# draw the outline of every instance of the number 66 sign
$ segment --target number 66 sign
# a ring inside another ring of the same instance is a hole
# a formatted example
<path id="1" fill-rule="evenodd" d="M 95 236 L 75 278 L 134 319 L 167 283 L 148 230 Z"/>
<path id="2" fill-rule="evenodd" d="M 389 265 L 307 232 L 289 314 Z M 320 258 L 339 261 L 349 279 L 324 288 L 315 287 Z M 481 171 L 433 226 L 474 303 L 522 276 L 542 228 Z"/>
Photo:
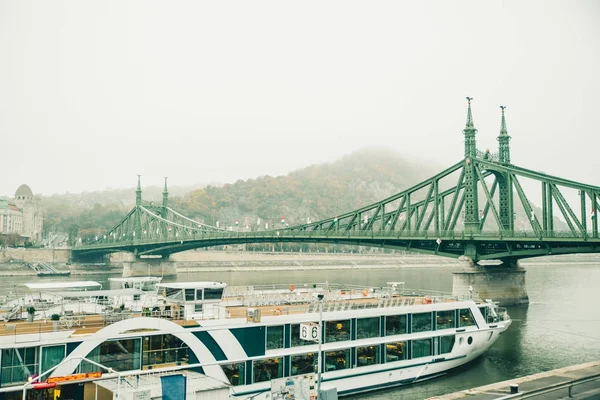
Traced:
<path id="1" fill-rule="evenodd" d="M 312 323 L 306 323 L 300 324 L 300 339 L 304 340 L 313 341 L 318 341 L 321 336 L 320 331 L 320 327 L 318 324 L 310 322 Z"/>

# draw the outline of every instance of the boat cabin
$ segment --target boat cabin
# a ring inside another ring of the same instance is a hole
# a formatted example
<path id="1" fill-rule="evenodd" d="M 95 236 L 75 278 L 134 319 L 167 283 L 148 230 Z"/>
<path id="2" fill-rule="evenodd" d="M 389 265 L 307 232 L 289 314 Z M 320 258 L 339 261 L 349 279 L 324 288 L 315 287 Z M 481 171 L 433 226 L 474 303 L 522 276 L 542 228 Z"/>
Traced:
<path id="1" fill-rule="evenodd" d="M 163 277 L 144 276 L 146 277 L 131 277 L 109 278 L 110 289 L 136 289 L 140 290 L 144 292 L 157 292 L 157 286 L 161 281 Z"/>
<path id="2" fill-rule="evenodd" d="M 158 291 L 167 305 L 176 306 L 184 311 L 186 319 L 198 319 L 218 317 L 219 303 L 222 301 L 223 293 L 228 284 L 221 282 L 175 282 L 173 283 L 162 283 L 158 285 Z"/>

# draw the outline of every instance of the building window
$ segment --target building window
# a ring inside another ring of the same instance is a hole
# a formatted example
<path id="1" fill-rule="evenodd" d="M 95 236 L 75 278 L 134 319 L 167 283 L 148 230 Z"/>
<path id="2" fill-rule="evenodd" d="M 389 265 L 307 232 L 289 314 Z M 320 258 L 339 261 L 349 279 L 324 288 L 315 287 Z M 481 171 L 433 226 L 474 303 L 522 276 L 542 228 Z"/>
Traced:
<path id="1" fill-rule="evenodd" d="M 454 320 L 455 310 L 450 310 L 446 311 L 436 311 L 436 330 L 455 328 L 455 324 Z"/>
<path id="2" fill-rule="evenodd" d="M 407 334 L 407 315 L 393 315 L 391 316 L 385 316 L 385 335 L 388 336 L 402 334 Z"/>
<path id="3" fill-rule="evenodd" d="M 380 335 L 380 321 L 378 316 L 373 318 L 367 318 L 357 319 L 357 339 L 362 339 L 366 338 L 379 337 Z"/>
<path id="4" fill-rule="evenodd" d="M 229 381 L 233 386 L 244 385 L 245 383 L 245 363 L 241 362 L 243 363 L 238 363 L 222 365 L 222 368 Z"/>
<path id="5" fill-rule="evenodd" d="M 295 325 L 291 325 L 291 347 L 295 347 L 314 344 L 315 342 L 307 340 L 300 339 L 300 325 L 298 324 L 293 324 Z M 310 322 L 308 322 L 304 324 L 308 324 Z"/>
<path id="6" fill-rule="evenodd" d="M 284 343 L 283 336 L 284 329 L 283 325 L 281 326 L 267 326 L 266 331 L 266 349 L 269 350 L 275 349 L 279 349 L 284 347 Z"/>
<path id="7" fill-rule="evenodd" d="M 260 360 L 253 360 L 253 374 L 254 382 L 268 381 L 272 379 L 283 377 L 283 365 L 282 358 L 281 357 L 277 358 L 272 358 Z"/>
<path id="8" fill-rule="evenodd" d="M 187 364 L 189 360 L 189 348 L 182 340 L 171 334 L 167 334 L 163 335 L 159 335 L 147 336 L 143 338 L 143 366 L 151 366 L 169 364 Z"/>
<path id="9" fill-rule="evenodd" d="M 432 338 L 416 340 L 412 340 L 412 359 L 416 358 L 430 356 L 432 355 Z"/>
<path id="10" fill-rule="evenodd" d="M 292 355 L 291 358 L 291 376 L 297 375 L 313 373 L 317 371 L 316 364 L 317 366 L 317 357 L 316 353 L 306 353 L 308 354 Z"/>
<path id="11" fill-rule="evenodd" d="M 452 351 L 455 341 L 455 335 L 450 335 L 452 336 L 441 336 L 440 339 L 440 354 L 450 353 Z"/>
<path id="12" fill-rule="evenodd" d="M 336 321 L 325 321 L 325 333 L 326 331 L 325 340 L 326 343 L 350 340 L 350 320 L 340 320 Z"/>
<path id="13" fill-rule="evenodd" d="M 351 368 L 350 349 L 344 349 L 340 350 L 325 352 L 325 372 L 344 369 Z"/>
<path id="14" fill-rule="evenodd" d="M 28 348 L 7 349 L 3 349 L 1 353 L 1 370 L 0 372 L 2 385 L 12 384 L 26 382 L 31 375 L 38 373 L 38 347 L 26 347 Z"/>
<path id="15" fill-rule="evenodd" d="M 412 315 L 412 333 L 419 332 L 424 332 L 432 330 L 432 312 L 426 313 L 420 313 Z"/>
<path id="16" fill-rule="evenodd" d="M 472 326 L 476 325 L 475 320 L 472 313 L 470 309 L 466 308 L 468 309 L 460 309 L 459 312 L 459 327 L 463 327 Z"/>
<path id="17" fill-rule="evenodd" d="M 392 362 L 407 359 L 406 342 L 390 342 L 392 343 L 387 343 L 385 348 L 386 350 L 386 362 Z"/>
<path id="18" fill-rule="evenodd" d="M 380 358 L 379 353 L 380 345 L 376 345 L 372 346 L 356 347 L 357 361 L 357 367 L 377 364 L 381 363 L 380 362 Z"/>

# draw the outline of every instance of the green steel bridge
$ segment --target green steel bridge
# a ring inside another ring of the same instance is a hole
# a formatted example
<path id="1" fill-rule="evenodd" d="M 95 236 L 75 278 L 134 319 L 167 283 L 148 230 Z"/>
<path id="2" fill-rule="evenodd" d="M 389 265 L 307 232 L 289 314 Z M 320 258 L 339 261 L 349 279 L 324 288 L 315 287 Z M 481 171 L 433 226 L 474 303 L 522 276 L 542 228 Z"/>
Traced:
<path id="1" fill-rule="evenodd" d="M 270 230 L 243 232 L 225 230 L 198 222 L 181 214 L 169 207 L 166 178 L 162 205 L 143 201 L 139 177 L 135 207 L 117 224 L 94 242 L 73 248 L 74 259 L 82 259 L 121 251 L 132 252 L 139 258 L 168 258 L 170 254 L 203 247 L 252 243 L 281 243 L 290 242 L 325 243 L 388 248 L 456 258 L 466 256 L 475 262 L 498 259 L 508 265 L 515 265 L 519 259 L 549 255 L 600 252 L 600 239 L 598 233 L 598 205 L 600 187 L 576 182 L 511 164 L 510 142 L 505 119 L 505 107 L 501 106 L 501 125 L 498 152 L 482 151 L 476 148 L 476 135 L 471 108 L 471 98 L 467 98 L 468 106 L 466 126 L 464 130 L 464 157 L 460 161 L 430 178 L 392 196 L 370 205 L 316 222 Z"/>

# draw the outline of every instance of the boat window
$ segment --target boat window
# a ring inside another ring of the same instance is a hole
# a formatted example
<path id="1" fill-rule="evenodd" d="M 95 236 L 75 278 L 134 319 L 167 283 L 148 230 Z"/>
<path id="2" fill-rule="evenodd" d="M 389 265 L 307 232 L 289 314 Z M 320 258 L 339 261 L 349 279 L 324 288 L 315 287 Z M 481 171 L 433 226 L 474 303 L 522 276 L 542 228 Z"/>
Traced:
<path id="1" fill-rule="evenodd" d="M 185 300 L 188 301 L 193 301 L 195 300 L 194 295 L 195 295 L 195 291 L 192 287 L 192 289 L 187 288 L 189 289 L 185 289 Z"/>
<path id="2" fill-rule="evenodd" d="M 152 366 L 164 364 L 174 364 L 178 363 L 187 364 L 189 359 L 189 348 L 182 340 L 171 334 L 167 334 L 163 335 L 159 335 L 145 336 L 143 339 L 143 349 L 142 360 L 143 366 Z"/>
<path id="3" fill-rule="evenodd" d="M 459 327 L 473 326 L 476 325 L 473 315 L 470 309 L 466 308 L 468 309 L 460 309 L 459 314 Z"/>
<path id="4" fill-rule="evenodd" d="M 220 300 L 222 297 L 224 288 L 205 288 L 204 291 L 204 300 Z"/>
<path id="5" fill-rule="evenodd" d="M 406 342 L 392 342 L 386 344 L 386 362 L 391 362 L 395 361 L 404 360 L 407 358 L 406 346 Z"/>
<path id="6" fill-rule="evenodd" d="M 385 332 L 386 336 L 396 335 L 403 334 L 407 333 L 407 315 L 395 315 L 391 316 L 385 316 Z"/>
<path id="7" fill-rule="evenodd" d="M 375 337 L 380 337 L 380 322 L 379 317 L 374 317 L 372 318 L 367 318 L 357 319 L 357 339 L 361 339 Z"/>
<path id="8" fill-rule="evenodd" d="M 308 345 L 314 344 L 316 342 L 300 339 L 300 325 L 298 324 L 294 324 L 292 325 L 291 326 L 291 347 L 294 347 Z"/>
<path id="9" fill-rule="evenodd" d="M 181 289 L 177 288 L 170 288 L 166 287 L 163 293 L 164 296 L 174 300 L 183 300 L 182 291 Z"/>
<path id="10" fill-rule="evenodd" d="M 450 353 L 452 351 L 455 341 L 455 335 L 450 335 L 452 336 L 441 336 L 440 339 L 440 354 Z"/>
<path id="11" fill-rule="evenodd" d="M 141 299 L 141 295 L 139 294 L 134 294 L 133 296 L 133 300 L 135 301 L 139 301 Z"/>
<path id="12" fill-rule="evenodd" d="M 317 357 L 316 353 L 306 353 L 308 354 L 295 355 L 291 356 L 291 375 L 307 374 L 316 372 L 317 368 L 316 369 L 317 361 Z"/>
<path id="13" fill-rule="evenodd" d="M 487 323 L 494 322 L 489 320 L 488 319 L 488 307 L 486 306 L 481 306 L 483 307 L 479 307 L 479 309 L 481 313 L 484 318 L 484 319 Z"/>
<path id="14" fill-rule="evenodd" d="M 22 383 L 27 381 L 31 374 L 38 371 L 38 347 L 26 347 L 28 348 L 7 349 L 3 349 L 1 353 L 1 369 L 0 373 L 2 386 L 6 384 Z"/>
<path id="15" fill-rule="evenodd" d="M 426 313 L 420 313 L 412 315 L 412 333 L 419 332 L 424 332 L 432 330 L 432 312 Z"/>
<path id="16" fill-rule="evenodd" d="M 412 342 L 412 359 L 416 358 L 430 356 L 432 355 L 432 341 L 431 337 L 426 339 L 414 340 Z"/>
<path id="17" fill-rule="evenodd" d="M 357 361 L 357 367 L 377 364 L 381 363 L 380 362 L 380 345 L 376 345 L 372 346 L 356 347 Z"/>
<path id="18" fill-rule="evenodd" d="M 194 311 L 197 312 L 202 312 L 203 310 L 203 304 L 201 303 L 198 303 L 194 304 Z"/>
<path id="19" fill-rule="evenodd" d="M 245 385 L 245 363 L 236 363 L 232 364 L 226 364 L 221 366 L 230 383 L 234 386 L 241 385 Z"/>
<path id="20" fill-rule="evenodd" d="M 455 317 L 455 310 L 449 310 L 445 311 L 436 311 L 436 330 L 455 328 L 454 315 Z"/>
<path id="21" fill-rule="evenodd" d="M 253 382 L 261 382 L 283 377 L 283 359 L 280 357 L 276 358 L 271 358 L 260 360 L 253 360 Z"/>
<path id="22" fill-rule="evenodd" d="M 350 349 L 344 349 L 340 350 L 325 352 L 325 372 L 346 369 L 351 367 L 350 353 Z"/>
<path id="23" fill-rule="evenodd" d="M 65 356 L 66 346 L 63 344 L 59 345 L 42 347 L 42 351 L 41 370 L 42 373 L 47 371 L 51 368 L 59 364 Z"/>
<path id="24" fill-rule="evenodd" d="M 338 320 L 336 321 L 325 321 L 324 328 L 325 326 L 325 341 L 326 343 L 350 340 L 350 320 Z"/>
<path id="25" fill-rule="evenodd" d="M 284 342 L 283 337 L 284 329 L 283 325 L 279 326 L 266 326 L 266 337 L 267 339 L 266 348 L 268 350 L 284 348 Z"/>
<path id="26" fill-rule="evenodd" d="M 136 370 L 141 368 L 141 338 L 135 338 L 133 339 L 128 339 L 112 340 L 106 341 L 99 345 L 86 356 L 89 360 L 102 364 L 106 367 L 119 371 Z M 83 360 L 79 367 L 79 372 L 93 372 L 98 371 L 98 367 L 95 365 Z"/>
<path id="27" fill-rule="evenodd" d="M 196 300 L 198 300 L 198 301 L 202 300 L 202 291 L 204 290 L 200 289 L 196 289 Z"/>

